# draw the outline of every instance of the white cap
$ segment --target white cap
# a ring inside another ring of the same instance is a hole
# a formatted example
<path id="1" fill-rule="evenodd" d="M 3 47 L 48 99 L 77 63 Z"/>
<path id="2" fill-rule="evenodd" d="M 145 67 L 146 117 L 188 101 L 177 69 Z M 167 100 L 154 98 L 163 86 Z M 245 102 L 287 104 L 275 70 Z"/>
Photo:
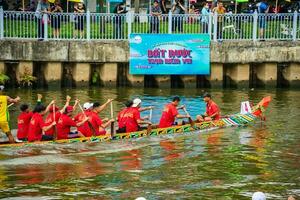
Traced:
<path id="1" fill-rule="evenodd" d="M 264 193 L 260 192 L 255 192 L 252 197 L 252 200 L 266 200 L 266 195 Z"/>
<path id="2" fill-rule="evenodd" d="M 0 91 L 1 91 L 5 89 L 4 85 L 0 85 Z"/>
<path id="3" fill-rule="evenodd" d="M 83 109 L 86 110 L 90 109 L 93 105 L 92 103 L 87 102 L 83 104 Z"/>
<path id="4" fill-rule="evenodd" d="M 145 200 L 147 199 L 143 197 L 139 197 L 134 200 Z"/>
<path id="5" fill-rule="evenodd" d="M 140 103 L 141 105 L 142 100 L 141 102 L 141 99 L 137 98 L 133 100 L 133 104 L 132 107 L 137 107 Z"/>

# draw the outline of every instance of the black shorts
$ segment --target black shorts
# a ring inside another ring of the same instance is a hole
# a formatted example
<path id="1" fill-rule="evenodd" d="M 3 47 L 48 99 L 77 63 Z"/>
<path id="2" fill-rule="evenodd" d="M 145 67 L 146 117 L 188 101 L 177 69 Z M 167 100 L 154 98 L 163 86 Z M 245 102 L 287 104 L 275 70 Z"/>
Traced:
<path id="1" fill-rule="evenodd" d="M 42 135 L 42 141 L 49 141 L 53 140 L 53 136 L 46 135 Z"/>

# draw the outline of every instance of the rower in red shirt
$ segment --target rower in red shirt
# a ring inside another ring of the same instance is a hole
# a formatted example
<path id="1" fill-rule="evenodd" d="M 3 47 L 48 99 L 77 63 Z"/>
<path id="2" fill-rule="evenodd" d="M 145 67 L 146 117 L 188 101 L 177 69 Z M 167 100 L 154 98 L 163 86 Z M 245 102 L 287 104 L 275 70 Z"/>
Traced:
<path id="1" fill-rule="evenodd" d="M 30 121 L 28 131 L 28 141 L 31 142 L 35 141 L 48 140 L 48 138 L 41 133 L 44 131 L 46 131 L 53 127 L 56 123 L 54 122 L 51 124 L 47 126 L 46 126 L 44 122 L 43 117 L 49 110 L 51 106 L 56 102 L 52 101 L 47 107 L 47 109 L 44 105 L 40 104 L 36 105 L 36 106 L 33 111 L 33 115 Z"/>
<path id="2" fill-rule="evenodd" d="M 72 97 L 68 96 L 66 98 L 66 102 L 63 108 L 60 111 L 58 107 L 54 105 L 49 109 L 49 113 L 47 117 L 46 116 L 45 125 L 47 126 L 53 123 L 55 118 L 56 125 L 57 124 L 59 119 L 61 115 L 69 104 L 70 104 L 71 98 Z M 46 137 L 50 139 L 48 140 L 57 139 L 53 137 L 56 135 L 54 133 L 56 132 L 57 135 L 57 127 L 53 126 L 53 127 L 44 133 Z M 75 101 L 75 105 L 72 107 L 76 107 L 78 103 L 78 101 Z"/>
<path id="3" fill-rule="evenodd" d="M 88 117 L 87 117 L 82 121 L 77 123 L 71 118 L 73 110 L 74 110 L 73 106 L 67 106 L 67 107 L 63 113 L 62 114 L 58 121 L 57 128 L 58 133 L 57 138 L 58 139 L 67 139 L 69 138 L 69 134 L 71 131 L 71 127 L 78 127 L 84 124 L 88 119 Z M 82 137 L 84 137 L 79 131 L 77 136 Z"/>
<path id="4" fill-rule="evenodd" d="M 208 121 L 219 120 L 221 118 L 220 114 L 220 110 L 218 106 L 212 99 L 210 94 L 209 93 L 205 93 L 203 96 L 204 99 L 203 99 L 206 104 L 206 112 L 202 115 L 197 115 L 197 121 L 199 122 Z"/>
<path id="5" fill-rule="evenodd" d="M 159 124 L 159 128 L 171 127 L 171 126 L 175 125 L 175 119 L 178 118 L 190 118 L 190 115 L 182 115 L 178 113 L 178 109 L 182 109 L 186 106 L 182 106 L 178 108 L 177 108 L 180 102 L 180 98 L 176 96 L 177 97 L 174 97 L 171 103 L 167 104 L 164 108 Z"/>
<path id="6" fill-rule="evenodd" d="M 118 133 L 122 133 L 125 131 L 126 133 L 130 132 L 139 131 L 140 129 L 139 125 L 142 124 L 146 124 L 151 125 L 151 122 L 143 121 L 146 119 L 142 119 L 140 116 L 140 110 L 142 101 L 139 99 L 137 98 L 133 100 L 132 106 L 123 110 L 118 114 L 119 128 Z"/>
<path id="7" fill-rule="evenodd" d="M 101 135 L 105 135 L 106 133 L 105 127 L 106 128 L 111 125 L 112 122 L 114 122 L 114 119 L 107 120 L 107 119 L 102 120 L 99 116 L 99 114 L 112 100 L 113 99 L 109 99 L 105 104 L 101 105 L 97 102 L 92 104 L 94 105 L 93 106 L 92 111 L 91 111 L 89 116 L 91 125 L 92 126 L 91 129 L 94 129 L 90 131 L 94 131 L 96 136 Z"/>
<path id="8" fill-rule="evenodd" d="M 90 115 L 93 104 L 88 102 L 84 103 L 82 107 L 83 107 L 84 112 L 82 112 L 78 114 L 74 117 L 74 121 L 78 123 L 78 122 L 82 122 L 87 117 Z M 77 128 L 78 132 L 79 132 L 86 137 L 90 137 L 94 134 L 92 132 L 88 121 L 85 122 L 85 123 L 78 127 Z"/>
<path id="9" fill-rule="evenodd" d="M 21 113 L 18 117 L 18 125 L 17 136 L 18 140 L 25 141 L 27 141 L 27 137 L 28 133 L 29 125 L 31 118 L 33 115 L 33 113 L 29 110 L 29 106 L 26 104 L 22 104 L 20 107 Z"/>

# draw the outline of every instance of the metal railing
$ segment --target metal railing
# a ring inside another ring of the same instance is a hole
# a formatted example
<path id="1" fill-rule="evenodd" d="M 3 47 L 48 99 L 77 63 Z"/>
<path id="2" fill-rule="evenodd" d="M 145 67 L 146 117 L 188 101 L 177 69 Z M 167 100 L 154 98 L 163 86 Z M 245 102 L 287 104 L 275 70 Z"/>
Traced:
<path id="1" fill-rule="evenodd" d="M 180 34 L 189 33 L 187 34 L 208 33 L 213 41 L 224 40 L 300 40 L 300 16 L 297 12 L 290 14 L 229 14 L 221 15 L 213 14 L 205 16 L 192 14 L 176 15 L 171 13 L 157 17 L 146 14 L 136 14 L 130 13 L 118 15 L 114 14 L 90 13 L 89 11 L 83 14 L 68 13 L 50 14 L 41 15 L 33 12 L 26 12 L 4 11 L 0 8 L 0 39 L 28 39 L 51 40 L 127 40 L 130 33 Z"/>

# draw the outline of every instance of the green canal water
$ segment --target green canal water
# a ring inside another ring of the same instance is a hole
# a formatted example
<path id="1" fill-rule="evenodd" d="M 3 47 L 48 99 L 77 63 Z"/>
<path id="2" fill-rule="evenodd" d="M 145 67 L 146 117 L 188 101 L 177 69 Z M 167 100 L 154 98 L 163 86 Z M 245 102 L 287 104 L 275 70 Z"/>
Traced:
<path id="1" fill-rule="evenodd" d="M 211 90 L 214 99 L 220 106 L 224 115 L 238 112 L 240 108 L 240 102 L 249 99 L 256 103 L 264 96 L 271 95 L 273 99 L 267 113 L 267 121 L 263 123 L 258 122 L 247 127 L 231 128 L 202 133 L 190 133 L 183 135 L 170 135 L 94 144 L 74 144 L 33 146 L 22 148 L 0 148 L 0 198 L 17 199 L 134 199 L 141 196 L 147 199 L 218 199 L 222 200 L 237 199 L 245 200 L 250 199 L 253 192 L 262 191 L 267 194 L 268 199 L 287 199 L 288 195 L 300 196 L 300 92 L 296 90 Z M 201 98 L 202 90 L 172 90 L 124 88 L 116 89 L 94 89 L 86 90 L 37 91 L 13 90 L 6 92 L 12 96 L 19 95 L 24 101 L 34 105 L 37 92 L 41 92 L 45 97 L 45 102 L 49 102 L 53 97 L 61 105 L 66 94 L 80 99 L 82 103 L 86 101 L 98 101 L 103 102 L 108 98 L 115 98 L 114 106 L 115 116 L 126 99 L 136 97 L 142 98 L 144 105 L 155 105 L 154 121 L 158 121 L 162 107 L 175 95 L 181 96 L 192 116 L 204 111 L 204 104 Z M 12 107 L 10 111 L 13 125 L 19 112 L 17 107 Z M 111 115 L 109 107 L 102 115 L 103 117 Z"/>

